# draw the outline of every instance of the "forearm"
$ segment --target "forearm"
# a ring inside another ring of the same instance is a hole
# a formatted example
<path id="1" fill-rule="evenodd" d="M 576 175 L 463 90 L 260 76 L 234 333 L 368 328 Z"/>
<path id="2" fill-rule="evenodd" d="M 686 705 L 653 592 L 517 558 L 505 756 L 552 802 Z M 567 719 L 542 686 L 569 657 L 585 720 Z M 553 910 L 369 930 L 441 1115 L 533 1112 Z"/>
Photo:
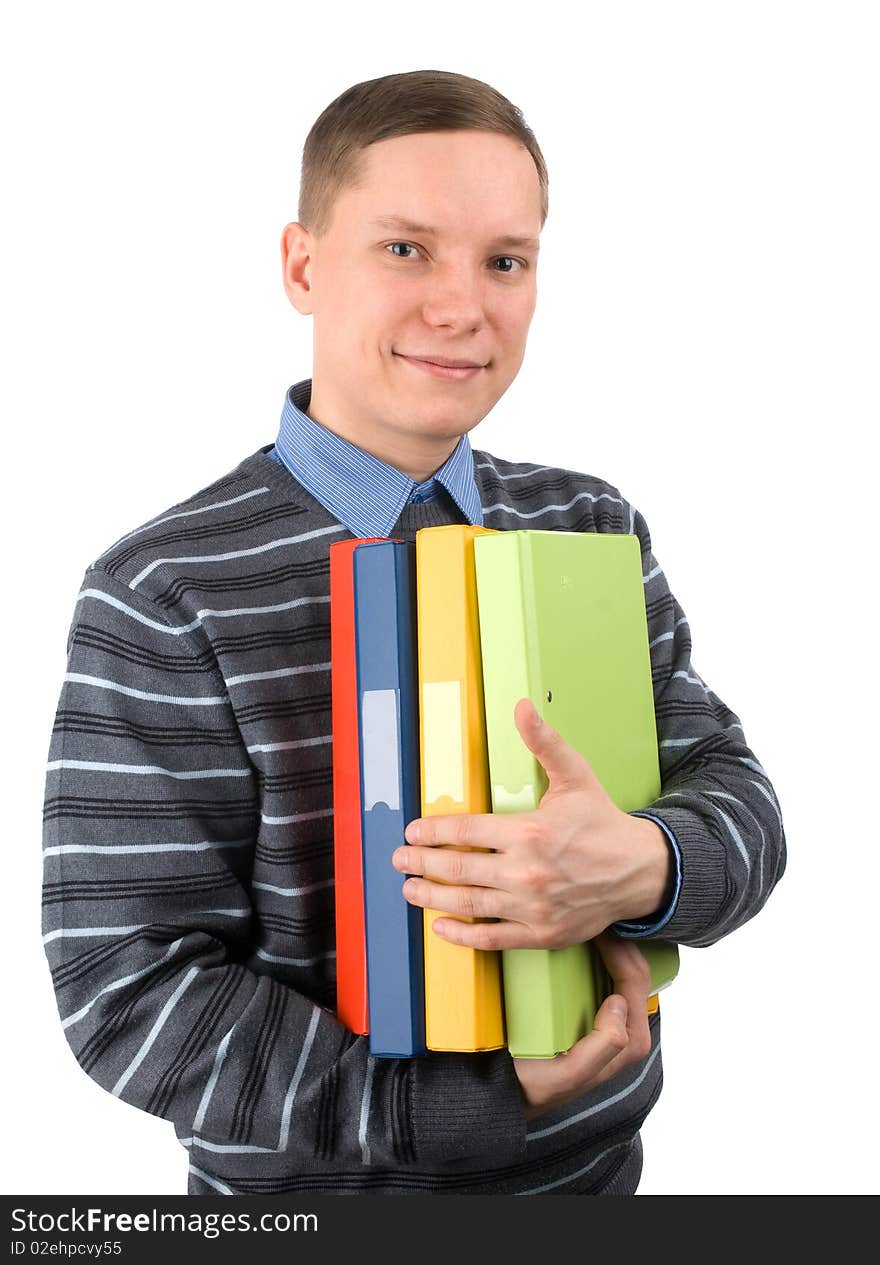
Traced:
<path id="1" fill-rule="evenodd" d="M 142 1110 L 172 1120 L 182 1141 L 227 1153 L 296 1151 L 304 1165 L 322 1160 L 393 1166 L 442 1160 L 450 1154 L 520 1156 L 526 1140 L 518 1085 L 507 1050 L 438 1061 L 371 1058 L 367 1038 L 354 1036 L 316 999 L 325 993 L 327 950 L 311 957 L 287 957 L 272 971 L 261 969 L 253 868 L 262 791 L 211 648 L 169 623 L 161 607 L 106 574 L 87 572 L 69 642 L 68 671 L 61 691 L 46 778 L 44 842 L 44 943 L 66 1038 L 83 1069 L 105 1089 Z M 331 897 L 328 882 L 316 882 L 297 949 L 319 952 L 308 925 L 324 927 Z"/>
<path id="2" fill-rule="evenodd" d="M 669 784 L 649 809 L 671 827 L 681 847 L 683 860 L 683 882 L 676 908 L 663 933 L 671 939 L 696 947 L 709 945 L 743 925 L 762 908 L 785 869 L 786 847 L 781 813 L 772 785 L 749 749 L 741 746 L 741 753 L 710 758 L 704 767 Z"/>
<path id="3" fill-rule="evenodd" d="M 703 681 L 692 664 L 690 630 L 683 610 L 675 598 L 653 553 L 645 518 L 625 502 L 630 529 L 640 536 L 654 688 L 661 784 L 661 795 L 641 808 L 659 818 L 673 833 L 681 852 L 681 887 L 675 907 L 662 932 L 664 937 L 691 946 L 706 946 L 735 930 L 760 910 L 785 869 L 786 847 L 781 810 L 769 777 L 748 745 L 739 719 Z"/>

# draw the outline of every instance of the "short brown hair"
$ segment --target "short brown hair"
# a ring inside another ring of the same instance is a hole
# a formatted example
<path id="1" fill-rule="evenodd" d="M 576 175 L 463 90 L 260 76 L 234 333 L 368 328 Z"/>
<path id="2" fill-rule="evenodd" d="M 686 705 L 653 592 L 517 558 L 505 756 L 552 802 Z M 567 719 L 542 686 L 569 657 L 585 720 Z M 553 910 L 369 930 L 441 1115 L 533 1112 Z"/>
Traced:
<path id="1" fill-rule="evenodd" d="M 519 140 L 532 156 L 540 179 L 542 229 L 548 213 L 548 176 L 544 159 L 535 137 L 519 109 L 489 84 L 460 74 L 438 70 L 417 70 L 368 80 L 349 87 L 325 108 L 309 130 L 303 150 L 298 212 L 298 220 L 318 238 L 328 231 L 336 198 L 344 189 L 356 186 L 363 172 L 362 151 L 372 143 L 411 133 L 466 129 L 498 132 Z"/>

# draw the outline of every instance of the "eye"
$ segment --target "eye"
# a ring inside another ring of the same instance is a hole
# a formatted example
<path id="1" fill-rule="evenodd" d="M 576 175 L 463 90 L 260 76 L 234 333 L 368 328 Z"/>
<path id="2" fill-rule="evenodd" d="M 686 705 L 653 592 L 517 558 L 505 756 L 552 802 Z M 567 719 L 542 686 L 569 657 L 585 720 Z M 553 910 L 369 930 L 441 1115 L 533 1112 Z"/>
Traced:
<path id="1" fill-rule="evenodd" d="M 524 266 L 520 260 L 507 256 L 502 256 L 497 259 L 503 260 L 507 260 L 508 262 L 517 264 L 519 270 L 522 270 Z M 505 275 L 509 275 L 509 270 L 505 269 L 503 271 Z"/>
<path id="2" fill-rule="evenodd" d="M 492 262 L 503 260 L 516 265 L 516 269 L 494 269 L 504 275 L 511 275 L 517 271 L 522 271 L 527 265 L 522 261 L 513 257 L 507 256 L 501 256 Z M 405 249 L 417 251 L 418 249 L 413 244 L 403 241 L 396 241 L 386 245 L 385 249 L 393 253 L 395 258 L 406 260 L 413 257 L 394 253 L 394 247 L 402 247 Z"/>
<path id="3" fill-rule="evenodd" d="M 409 243 L 403 242 L 392 242 L 385 248 L 391 250 L 396 246 L 402 246 L 406 248 L 415 250 L 416 248 Z M 410 258 L 407 256 L 394 255 L 398 258 Z"/>

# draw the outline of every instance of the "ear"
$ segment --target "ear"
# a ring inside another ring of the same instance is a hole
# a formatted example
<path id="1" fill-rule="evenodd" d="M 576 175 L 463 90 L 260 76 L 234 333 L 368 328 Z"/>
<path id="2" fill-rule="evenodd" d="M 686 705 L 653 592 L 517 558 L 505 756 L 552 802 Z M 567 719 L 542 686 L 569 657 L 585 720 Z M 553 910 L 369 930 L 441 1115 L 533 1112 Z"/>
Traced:
<path id="1" fill-rule="evenodd" d="M 281 251 L 283 283 L 288 299 L 301 315 L 313 314 L 313 298 L 311 286 L 311 271 L 314 246 L 312 236 L 304 226 L 296 221 L 286 225 L 281 236 Z"/>

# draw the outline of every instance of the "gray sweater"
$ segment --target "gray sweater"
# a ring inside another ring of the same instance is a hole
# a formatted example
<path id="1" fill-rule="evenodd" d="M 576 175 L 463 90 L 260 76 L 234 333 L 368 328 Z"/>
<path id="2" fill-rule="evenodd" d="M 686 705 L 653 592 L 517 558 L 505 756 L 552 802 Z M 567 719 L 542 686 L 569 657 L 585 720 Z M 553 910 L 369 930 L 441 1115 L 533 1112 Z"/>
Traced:
<path id="1" fill-rule="evenodd" d="M 85 571 L 69 632 L 68 660 L 51 741 L 44 805 L 44 943 L 66 1039 L 82 1069 L 106 1089 L 143 1110 L 171 1120 L 190 1157 L 188 1193 L 629 1193 L 638 1182 L 639 1127 L 661 1091 L 660 1013 L 651 1018 L 652 1049 L 643 1061 L 573 1102 L 526 1123 L 512 1060 L 506 1050 L 477 1054 L 432 1053 L 413 1059 L 379 1059 L 335 1017 L 335 971 L 328 545 L 352 535 L 268 453 L 269 444 L 184 502 L 171 507 L 106 549 Z M 785 868 L 785 837 L 776 796 L 736 717 L 694 671 L 687 621 L 654 557 L 646 521 L 613 486 L 587 474 L 509 462 L 474 449 L 474 468 L 487 527 L 637 533 L 641 542 L 663 792 L 648 808 L 672 828 L 683 853 L 682 891 L 664 936 L 685 946 L 707 946 L 735 930 L 760 910 Z M 406 505 L 390 535 L 410 541 L 421 527 L 462 520 L 452 500 Z"/>

